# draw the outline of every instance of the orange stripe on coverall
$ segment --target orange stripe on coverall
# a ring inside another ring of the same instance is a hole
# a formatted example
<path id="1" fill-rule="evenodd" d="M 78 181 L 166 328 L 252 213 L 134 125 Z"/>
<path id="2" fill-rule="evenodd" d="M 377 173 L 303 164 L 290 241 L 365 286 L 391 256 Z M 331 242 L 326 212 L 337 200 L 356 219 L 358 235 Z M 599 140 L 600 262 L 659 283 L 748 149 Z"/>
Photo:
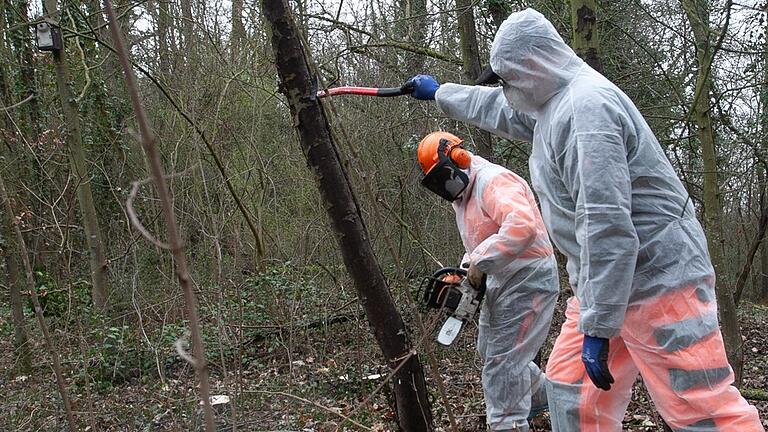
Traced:
<path id="1" fill-rule="evenodd" d="M 680 290 L 665 294 L 647 303 L 628 308 L 625 329 L 622 334 L 654 400 L 662 414 L 674 428 L 693 429 L 692 424 L 700 427 L 725 428 L 721 430 L 756 431 L 754 417 L 751 413 L 743 409 L 745 403 L 735 388 L 731 386 L 734 376 L 727 359 L 721 333 L 717 325 L 715 301 L 702 301 L 696 286 L 689 286 Z M 710 418 L 687 417 L 688 412 L 699 416 L 705 412 Z M 634 324 L 641 321 L 648 323 L 644 327 Z M 629 331 L 640 328 L 644 331 Z"/>

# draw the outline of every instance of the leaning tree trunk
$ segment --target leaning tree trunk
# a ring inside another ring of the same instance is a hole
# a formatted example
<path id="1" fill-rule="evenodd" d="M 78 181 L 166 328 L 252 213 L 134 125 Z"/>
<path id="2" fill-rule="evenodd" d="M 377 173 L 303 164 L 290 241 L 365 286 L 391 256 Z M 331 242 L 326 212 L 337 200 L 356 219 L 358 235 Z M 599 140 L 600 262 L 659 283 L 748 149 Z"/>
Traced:
<path id="1" fill-rule="evenodd" d="M 402 429 L 410 432 L 431 430 L 432 419 L 423 372 L 418 356 L 409 343 L 403 321 L 391 298 L 384 276 L 374 255 L 362 217 L 347 176 L 342 167 L 324 111 L 315 96 L 316 91 L 298 33 L 285 0 L 262 0 L 263 13 L 270 26 L 278 73 L 294 119 L 302 148 L 309 166 L 313 170 L 347 269 L 354 283 L 360 301 L 365 311 L 383 355 L 394 372 L 393 381 L 399 424 Z"/>
<path id="2" fill-rule="evenodd" d="M 736 385 L 740 384 L 743 361 L 742 339 L 736 309 L 725 262 L 725 239 L 722 228 L 723 224 L 722 211 L 718 178 L 718 165 L 715 145 L 716 137 L 710 110 L 711 90 L 711 69 L 714 51 L 710 39 L 710 34 L 719 34 L 710 27 L 708 2 L 704 0 L 680 0 L 692 29 L 696 49 L 697 67 L 696 87 L 691 116 L 697 124 L 699 140 L 701 144 L 704 173 L 703 180 L 705 215 L 704 219 L 708 240 L 709 251 L 718 281 L 716 292 L 723 336 L 728 359 L 734 371 Z"/>
<path id="3" fill-rule="evenodd" d="M 602 73 L 602 65 L 599 54 L 599 36 L 597 24 L 597 4 L 596 0 L 571 0 L 572 46 L 575 52 L 595 70 Z"/>
<path id="4" fill-rule="evenodd" d="M 85 154 L 82 141 L 80 119 L 78 109 L 75 103 L 75 97 L 68 85 L 69 81 L 69 74 L 66 59 L 66 48 L 53 52 L 58 91 L 65 122 L 64 128 L 67 132 L 67 142 L 72 170 L 77 179 L 77 195 L 83 219 L 84 230 L 89 251 L 89 262 L 92 284 L 92 301 L 95 308 L 104 311 L 107 306 L 107 294 L 106 261 L 103 242 L 94 202 L 89 175 L 86 165 Z M 45 5 L 49 15 L 54 16 L 58 15 L 57 8 L 57 0 L 45 0 Z"/>
<path id="5" fill-rule="evenodd" d="M 478 46 L 477 35 L 473 6 L 475 3 L 470 0 L 456 0 L 456 7 L 458 15 L 458 25 L 464 73 L 471 83 L 478 78 L 482 71 Z M 476 130 L 476 141 L 478 154 L 482 157 L 492 161 L 493 157 L 492 141 L 491 136 L 487 131 Z"/>

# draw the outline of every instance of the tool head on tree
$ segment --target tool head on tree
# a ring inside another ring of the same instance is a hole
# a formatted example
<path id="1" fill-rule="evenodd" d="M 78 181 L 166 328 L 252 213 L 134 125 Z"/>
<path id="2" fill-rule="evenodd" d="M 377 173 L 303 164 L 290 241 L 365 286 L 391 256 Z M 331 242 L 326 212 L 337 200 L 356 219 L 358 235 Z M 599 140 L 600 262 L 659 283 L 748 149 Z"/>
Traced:
<path id="1" fill-rule="evenodd" d="M 469 177 L 463 170 L 468 169 L 471 162 L 471 153 L 464 149 L 462 140 L 454 135 L 447 132 L 440 131 L 431 133 L 422 139 L 417 150 L 417 156 L 419 164 L 424 175 L 421 184 L 434 193 L 449 201 L 455 201 L 469 184 Z"/>
<path id="2" fill-rule="evenodd" d="M 439 343 L 448 346 L 453 343 L 461 329 L 464 322 L 473 318 L 479 308 L 485 293 L 486 286 L 484 276 L 479 287 L 474 287 L 468 282 L 466 270 L 452 267 L 444 267 L 422 281 L 422 300 L 427 307 L 443 311 L 448 316 L 439 333 L 437 339 Z"/>

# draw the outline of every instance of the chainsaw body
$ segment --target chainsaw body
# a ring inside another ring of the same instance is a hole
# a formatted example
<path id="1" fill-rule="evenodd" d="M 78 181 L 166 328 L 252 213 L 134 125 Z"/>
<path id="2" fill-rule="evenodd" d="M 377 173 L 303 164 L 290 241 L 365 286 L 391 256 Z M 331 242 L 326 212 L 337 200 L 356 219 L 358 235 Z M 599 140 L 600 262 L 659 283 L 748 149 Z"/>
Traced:
<path id="1" fill-rule="evenodd" d="M 469 283 L 466 270 L 452 267 L 446 267 L 439 270 L 422 282 L 423 290 L 422 299 L 428 308 L 437 309 L 445 313 L 448 317 L 441 329 L 437 339 L 439 343 L 447 346 L 452 344 L 458 335 L 464 323 L 468 320 L 472 319 L 479 309 L 485 293 L 485 276 L 480 287 L 476 288 Z"/>

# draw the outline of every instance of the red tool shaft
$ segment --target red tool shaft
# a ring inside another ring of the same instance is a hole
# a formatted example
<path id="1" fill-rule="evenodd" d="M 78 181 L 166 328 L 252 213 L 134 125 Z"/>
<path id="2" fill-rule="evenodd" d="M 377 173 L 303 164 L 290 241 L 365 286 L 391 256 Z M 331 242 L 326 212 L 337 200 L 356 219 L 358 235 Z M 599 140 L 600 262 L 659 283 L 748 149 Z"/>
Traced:
<path id="1" fill-rule="evenodd" d="M 375 88 L 367 87 L 345 86 L 340 87 L 336 87 L 325 90 L 321 90 L 317 92 L 317 97 L 321 98 L 329 96 L 344 95 L 357 95 L 370 96 L 387 97 L 398 96 L 410 93 L 413 90 L 409 88 Z"/>

